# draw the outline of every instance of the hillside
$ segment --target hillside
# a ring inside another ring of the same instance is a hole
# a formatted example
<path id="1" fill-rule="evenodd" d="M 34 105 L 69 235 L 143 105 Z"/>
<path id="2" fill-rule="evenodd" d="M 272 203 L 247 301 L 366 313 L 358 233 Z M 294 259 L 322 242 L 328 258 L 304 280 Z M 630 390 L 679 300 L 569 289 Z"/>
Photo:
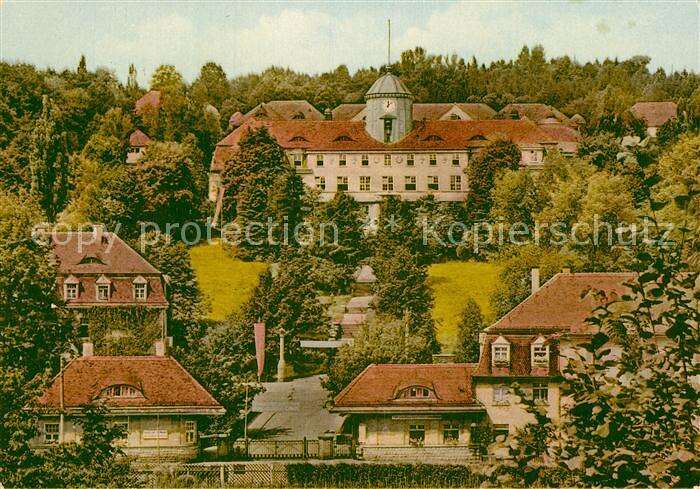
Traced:
<path id="1" fill-rule="evenodd" d="M 467 297 L 470 296 L 474 298 L 481 308 L 487 320 L 491 319 L 489 307 L 489 296 L 496 284 L 499 270 L 495 264 L 476 262 L 453 261 L 451 262 L 435 264 L 429 267 L 429 284 L 434 292 L 435 303 L 433 313 L 437 326 L 437 337 L 446 352 L 451 351 L 457 339 L 457 326 L 462 308 Z"/>
<path id="2" fill-rule="evenodd" d="M 201 289 L 206 299 L 211 304 L 210 318 L 216 320 L 222 320 L 230 313 L 238 310 L 248 298 L 258 281 L 259 274 L 266 269 L 266 265 L 262 263 L 241 261 L 233 258 L 224 252 L 223 248 L 216 244 L 203 244 L 190 249 L 190 257 Z"/>

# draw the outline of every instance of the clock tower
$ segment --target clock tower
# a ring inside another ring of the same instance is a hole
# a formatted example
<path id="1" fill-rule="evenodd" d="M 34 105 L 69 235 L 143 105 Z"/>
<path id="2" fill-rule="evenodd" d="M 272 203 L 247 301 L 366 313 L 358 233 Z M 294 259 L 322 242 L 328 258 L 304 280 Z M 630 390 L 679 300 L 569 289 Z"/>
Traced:
<path id="1" fill-rule="evenodd" d="M 408 91 L 399 78 L 390 73 L 386 73 L 374 83 L 365 95 L 366 105 L 366 116 L 365 123 L 366 131 L 376 140 L 386 143 L 393 143 L 403 138 L 412 128 L 412 94 Z"/>

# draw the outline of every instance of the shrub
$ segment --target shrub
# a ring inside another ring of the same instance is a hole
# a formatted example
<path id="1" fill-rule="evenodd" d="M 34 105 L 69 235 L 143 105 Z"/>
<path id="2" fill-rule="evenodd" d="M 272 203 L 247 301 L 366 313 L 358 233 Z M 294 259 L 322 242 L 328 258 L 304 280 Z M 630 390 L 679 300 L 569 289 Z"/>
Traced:
<path id="1" fill-rule="evenodd" d="M 396 464 L 291 464 L 287 465 L 287 476 L 290 486 L 297 487 L 472 487 L 479 486 L 484 478 L 473 472 L 469 467 L 460 465 Z"/>

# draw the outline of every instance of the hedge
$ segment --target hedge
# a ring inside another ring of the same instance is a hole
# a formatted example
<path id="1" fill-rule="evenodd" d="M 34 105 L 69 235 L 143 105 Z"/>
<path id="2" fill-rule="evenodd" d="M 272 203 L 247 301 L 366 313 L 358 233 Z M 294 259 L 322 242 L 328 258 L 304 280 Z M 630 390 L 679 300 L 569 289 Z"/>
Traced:
<path id="1" fill-rule="evenodd" d="M 360 487 L 365 488 L 388 487 L 477 487 L 483 482 L 484 477 L 472 472 L 469 467 L 461 465 L 403 464 L 375 464 L 365 463 L 349 464 L 345 463 L 335 464 L 306 464 L 290 464 L 286 466 L 289 485 L 293 487 Z"/>

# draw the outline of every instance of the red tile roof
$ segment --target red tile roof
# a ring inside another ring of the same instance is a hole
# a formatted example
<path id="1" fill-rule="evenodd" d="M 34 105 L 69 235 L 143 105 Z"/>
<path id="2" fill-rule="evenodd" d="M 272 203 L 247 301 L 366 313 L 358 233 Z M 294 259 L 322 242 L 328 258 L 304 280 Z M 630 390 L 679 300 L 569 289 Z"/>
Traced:
<path id="1" fill-rule="evenodd" d="M 677 117 L 677 107 L 676 103 L 669 101 L 663 102 L 638 102 L 629 109 L 635 117 L 642 119 L 650 127 L 659 127 L 672 118 Z"/>
<path id="2" fill-rule="evenodd" d="M 150 90 L 135 102 L 135 106 L 134 111 L 139 114 L 148 106 L 159 108 L 161 103 L 161 92 L 158 90 Z"/>
<path id="3" fill-rule="evenodd" d="M 334 410 L 340 411 L 358 409 L 379 409 L 391 411 L 404 411 L 434 409 L 478 408 L 479 405 L 475 399 L 471 376 L 477 366 L 472 364 L 371 364 L 334 398 Z M 431 398 L 413 399 L 406 399 L 399 396 L 402 391 L 413 386 L 426 387 L 435 394 Z"/>
<path id="4" fill-rule="evenodd" d="M 534 122 L 539 122 L 552 117 L 562 122 L 568 121 L 568 117 L 555 108 L 546 104 L 536 103 L 513 103 L 505 106 L 498 114 L 505 117 L 516 115 L 520 118 L 526 118 Z"/>
<path id="5" fill-rule="evenodd" d="M 535 292 L 488 328 L 486 331 L 493 334 L 506 331 L 556 331 L 586 334 L 589 330 L 586 320 L 597 306 L 601 305 L 601 300 L 588 293 L 592 291 L 602 291 L 611 299 L 618 297 L 630 291 L 624 284 L 634 278 L 635 274 L 630 272 L 612 273 L 561 273 L 556 275 Z"/>
<path id="6" fill-rule="evenodd" d="M 51 243 L 54 254 L 58 262 L 58 274 L 160 274 L 160 272 L 115 234 L 110 232 L 103 232 L 100 239 L 99 233 L 85 232 L 80 233 L 76 232 L 66 233 L 57 232 L 51 234 Z"/>
<path id="7" fill-rule="evenodd" d="M 459 150 L 482 146 L 485 140 L 508 139 L 519 145 L 534 145 L 545 144 L 554 145 L 558 142 L 530 121 L 498 120 L 464 121 L 460 120 L 420 121 L 414 123 L 413 130 L 401 140 L 391 144 L 385 144 L 374 139 L 365 130 L 365 123 L 361 121 L 317 121 L 293 120 L 291 121 L 251 121 L 233 131 L 217 144 L 212 161 L 211 171 L 222 171 L 226 160 L 230 157 L 245 134 L 252 128 L 266 126 L 271 134 L 284 149 L 302 149 L 314 151 L 404 151 Z"/>
<path id="8" fill-rule="evenodd" d="M 561 123 L 555 122 L 553 123 L 549 122 L 538 124 L 541 130 L 546 133 L 553 139 L 557 141 L 557 146 L 561 151 L 569 153 L 575 153 L 578 148 L 578 144 L 581 139 L 580 133 L 571 127 Z"/>
<path id="9" fill-rule="evenodd" d="M 146 147 L 151 140 L 152 139 L 139 129 L 136 129 L 129 137 L 129 146 L 134 147 Z"/>
<path id="10" fill-rule="evenodd" d="M 260 120 L 324 120 L 323 114 L 306 100 L 275 100 L 258 105 L 245 114 L 243 121 L 244 122 L 253 118 Z"/>
<path id="11" fill-rule="evenodd" d="M 153 356 L 91 356 L 76 358 L 63 369 L 63 398 L 65 408 L 77 408 L 98 399 L 106 388 L 117 385 L 129 385 L 139 390 L 143 395 L 135 398 L 103 398 L 107 407 L 139 412 L 139 410 L 150 412 L 178 412 L 187 408 L 205 414 L 223 414 L 223 407 L 172 357 Z M 38 406 L 54 410 L 61 407 L 60 394 L 61 377 L 59 374 L 38 400 Z"/>
<path id="12" fill-rule="evenodd" d="M 496 115 L 496 111 L 487 105 L 482 103 L 413 103 L 412 117 L 414 121 L 427 120 L 439 120 L 449 111 L 456 106 L 474 120 L 491 119 Z M 332 111 L 332 116 L 333 120 L 351 120 L 366 107 L 366 104 L 341 104 Z"/>
<path id="13" fill-rule="evenodd" d="M 350 120 L 353 118 L 367 106 L 363 103 L 359 103 L 357 104 L 342 104 L 338 106 L 332 110 L 332 119 L 336 121 L 346 120 Z"/>
<path id="14" fill-rule="evenodd" d="M 474 376 L 497 377 L 551 377 L 560 375 L 559 366 L 559 347 L 556 333 L 549 338 L 545 337 L 549 346 L 549 367 L 532 369 L 531 354 L 531 345 L 540 335 L 502 335 L 510 344 L 510 363 L 506 368 L 500 367 L 494 368 L 492 364 L 491 345 L 499 336 L 498 334 L 488 334 L 485 339 L 483 350 L 480 356 L 478 369 L 474 372 Z"/>

